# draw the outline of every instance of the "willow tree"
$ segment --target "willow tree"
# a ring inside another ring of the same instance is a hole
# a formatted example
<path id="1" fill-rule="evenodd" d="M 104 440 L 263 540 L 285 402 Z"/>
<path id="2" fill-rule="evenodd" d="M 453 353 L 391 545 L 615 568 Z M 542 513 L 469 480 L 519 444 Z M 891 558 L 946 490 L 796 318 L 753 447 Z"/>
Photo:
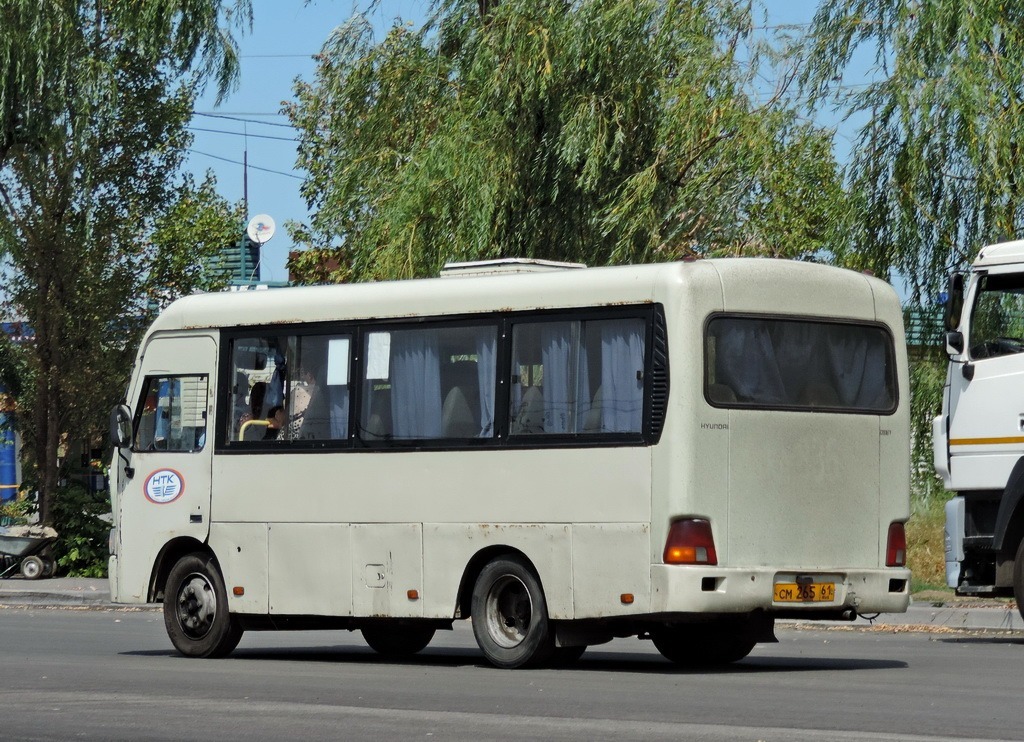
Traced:
<path id="1" fill-rule="evenodd" d="M 331 253 L 340 263 L 335 280 L 432 275 L 447 260 L 521 256 L 607 264 L 741 253 L 791 257 L 821 256 L 842 213 L 842 194 L 827 133 L 810 125 L 755 83 L 758 67 L 749 3 L 729 0 L 439 0 L 422 29 L 397 22 L 379 43 L 366 16 L 356 15 L 335 31 L 323 48 L 314 80 L 297 83 L 295 103 L 287 109 L 300 134 L 298 165 L 308 173 L 302 190 L 313 215 L 293 236 L 320 250 L 304 262 L 314 269 Z"/>
<path id="2" fill-rule="evenodd" d="M 907 0 L 824 0 L 813 21 L 801 83 L 814 104 L 838 106 L 844 113 L 864 119 L 846 172 L 856 208 L 848 251 L 849 261 L 884 275 L 894 270 L 907 277 L 916 300 L 935 297 L 949 268 L 966 265 L 983 244 L 1019 236 L 1024 217 L 1020 179 L 1024 166 L 1024 4 L 992 0 L 911 2 Z"/>
<path id="3" fill-rule="evenodd" d="M 97 0 L 11 1 L 0 7 L 0 243 L 6 262 L 2 277 L 9 311 L 25 319 L 35 332 L 35 341 L 25 347 L 28 383 L 23 391 L 22 411 L 29 411 L 23 427 L 39 493 L 41 521 L 49 522 L 61 473 L 61 443 L 88 435 L 102 424 L 93 403 L 105 394 L 109 404 L 116 401 L 134 328 L 143 314 L 147 283 L 158 275 L 160 244 L 147 239 L 159 216 L 179 198 L 177 172 L 189 137 L 186 129 L 194 98 L 206 79 L 213 79 L 224 93 L 237 73 L 237 51 L 229 31 L 249 22 L 249 2 L 142 0 L 108 3 Z"/>

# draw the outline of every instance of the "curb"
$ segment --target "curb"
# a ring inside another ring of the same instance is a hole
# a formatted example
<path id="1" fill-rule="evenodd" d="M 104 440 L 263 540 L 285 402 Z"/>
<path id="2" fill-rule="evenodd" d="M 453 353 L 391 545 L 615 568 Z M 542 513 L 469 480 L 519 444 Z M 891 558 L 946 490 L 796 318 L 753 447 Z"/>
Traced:
<path id="1" fill-rule="evenodd" d="M 113 607 L 106 579 L 58 578 L 28 581 L 16 578 L 0 579 L 0 605 L 67 606 L 96 606 Z"/>
<path id="2" fill-rule="evenodd" d="M 983 630 L 1006 631 L 1024 631 L 1024 620 L 1013 603 L 996 603 L 992 605 L 979 605 L 959 606 L 954 603 L 933 603 L 926 601 L 911 604 L 906 613 L 884 614 L 869 618 L 859 617 L 853 622 L 816 621 L 793 619 L 782 621 L 784 625 L 820 628 L 831 627 L 869 628 L 911 631 L 925 631 L 941 629 L 973 631 Z M 86 607 L 114 609 L 142 609 L 158 607 L 157 604 L 125 605 L 111 602 L 109 588 L 105 579 L 57 578 L 35 581 L 12 578 L 0 580 L 0 606 L 14 607 L 19 606 Z"/>

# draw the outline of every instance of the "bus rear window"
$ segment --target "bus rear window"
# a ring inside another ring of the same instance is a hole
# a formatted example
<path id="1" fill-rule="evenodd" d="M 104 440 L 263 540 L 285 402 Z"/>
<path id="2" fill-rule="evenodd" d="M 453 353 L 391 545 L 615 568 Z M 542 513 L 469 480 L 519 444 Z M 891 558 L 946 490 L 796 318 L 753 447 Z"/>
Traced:
<path id="1" fill-rule="evenodd" d="M 896 370 L 892 337 L 885 328 L 875 325 L 745 316 L 716 316 L 707 323 L 705 342 L 705 396 L 709 403 L 716 407 L 825 411 L 891 415 L 896 409 Z"/>

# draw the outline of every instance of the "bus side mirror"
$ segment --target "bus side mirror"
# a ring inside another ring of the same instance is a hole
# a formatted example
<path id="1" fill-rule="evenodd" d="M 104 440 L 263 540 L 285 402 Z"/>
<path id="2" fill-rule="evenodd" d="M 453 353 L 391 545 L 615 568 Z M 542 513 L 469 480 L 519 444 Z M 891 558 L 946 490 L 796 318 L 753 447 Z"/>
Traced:
<path id="1" fill-rule="evenodd" d="M 119 449 L 130 446 L 131 440 L 131 432 L 132 423 L 130 410 L 125 404 L 116 405 L 111 411 L 110 416 L 110 442 L 112 446 Z"/>
<path id="2" fill-rule="evenodd" d="M 964 299 L 964 275 L 957 273 L 950 275 L 944 309 L 944 319 L 945 329 L 950 332 L 957 330 L 960 324 Z M 947 345 L 949 344 L 947 335 Z M 962 352 L 962 348 L 958 352 Z"/>

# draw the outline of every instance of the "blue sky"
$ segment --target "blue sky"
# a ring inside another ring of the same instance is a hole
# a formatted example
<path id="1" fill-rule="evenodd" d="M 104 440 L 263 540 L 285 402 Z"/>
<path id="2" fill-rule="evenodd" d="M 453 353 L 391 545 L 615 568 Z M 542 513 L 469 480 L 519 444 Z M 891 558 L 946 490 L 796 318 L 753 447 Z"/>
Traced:
<path id="1" fill-rule="evenodd" d="M 285 261 L 292 244 L 283 224 L 288 220 L 303 221 L 308 213 L 299 192 L 301 173 L 295 170 L 295 134 L 280 111 L 282 101 L 291 99 L 294 79 L 312 79 L 315 66 L 312 56 L 318 52 L 329 34 L 358 8 L 366 7 L 367 2 L 312 0 L 308 4 L 295 0 L 253 0 L 254 18 L 252 33 L 240 38 L 241 58 L 241 85 L 217 108 L 211 95 L 198 100 L 191 127 L 195 138 L 186 166 L 199 177 L 209 169 L 216 174 L 219 192 L 233 203 L 243 196 L 243 161 L 247 151 L 248 170 L 247 187 L 250 218 L 258 214 L 271 214 L 278 227 L 274 238 L 263 247 L 263 280 L 286 281 Z M 764 0 L 764 25 L 806 24 L 812 18 L 818 0 Z M 428 0 L 380 0 L 373 16 L 382 38 L 397 17 L 419 24 L 427 13 Z"/>

